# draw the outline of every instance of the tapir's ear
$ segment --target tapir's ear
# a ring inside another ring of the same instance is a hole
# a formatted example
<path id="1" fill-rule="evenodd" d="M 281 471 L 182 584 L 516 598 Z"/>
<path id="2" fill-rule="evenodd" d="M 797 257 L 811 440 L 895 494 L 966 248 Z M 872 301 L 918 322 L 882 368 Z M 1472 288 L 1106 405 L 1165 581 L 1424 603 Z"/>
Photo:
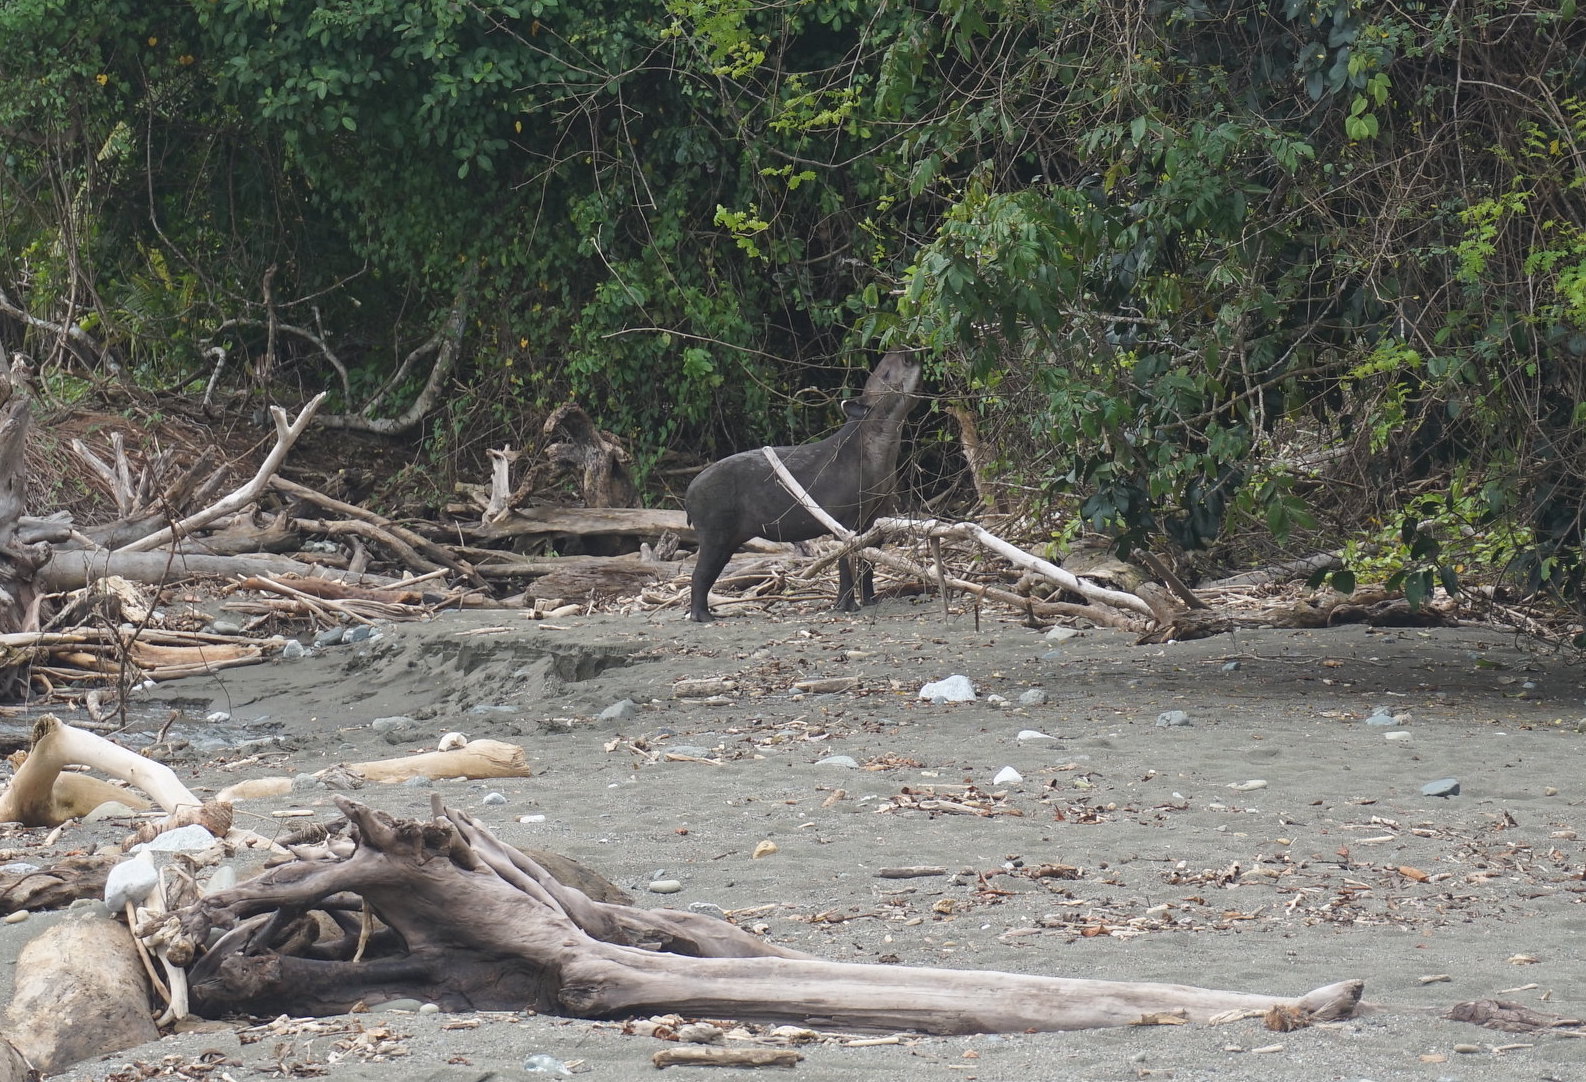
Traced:
<path id="1" fill-rule="evenodd" d="M 854 398 L 846 400 L 842 403 L 842 408 L 848 420 L 860 420 L 870 412 L 871 407 Z"/>

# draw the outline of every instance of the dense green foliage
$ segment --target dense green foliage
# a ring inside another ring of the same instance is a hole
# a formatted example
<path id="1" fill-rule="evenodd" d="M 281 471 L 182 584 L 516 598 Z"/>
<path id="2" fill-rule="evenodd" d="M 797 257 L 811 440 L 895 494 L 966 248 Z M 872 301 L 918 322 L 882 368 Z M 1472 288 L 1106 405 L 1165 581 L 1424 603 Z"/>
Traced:
<path id="1" fill-rule="evenodd" d="M 1569 589 L 1586 497 L 1586 29 L 1573 0 L 1368 1 L 1364 0 L 943 0 L 936 3 L 565 0 L 197 0 L 152 8 L 125 0 L 12 0 L 0 12 L 2 290 L 39 318 L 82 327 L 147 381 L 196 381 L 208 372 L 199 350 L 230 319 L 223 343 L 275 383 L 330 384 L 330 369 L 310 338 L 273 342 L 275 368 L 260 370 L 270 318 L 313 328 L 351 367 L 349 411 L 434 329 L 462 290 L 472 293 L 465 357 L 428 435 L 447 452 L 515 428 L 520 417 L 574 396 L 651 461 L 664 449 L 729 450 L 766 438 L 800 438 L 832 419 L 798 389 L 833 390 L 853 378 L 830 361 L 881 344 L 929 347 L 938 391 L 976 406 L 1013 479 L 1130 544 L 1207 545 L 1235 516 L 1285 537 L 1327 513 L 1355 522 L 1356 571 L 1391 573 L 1417 598 L 1469 566 L 1531 561 L 1528 573 Z M 63 343 L 15 323 L 4 337 L 58 361 Z"/>

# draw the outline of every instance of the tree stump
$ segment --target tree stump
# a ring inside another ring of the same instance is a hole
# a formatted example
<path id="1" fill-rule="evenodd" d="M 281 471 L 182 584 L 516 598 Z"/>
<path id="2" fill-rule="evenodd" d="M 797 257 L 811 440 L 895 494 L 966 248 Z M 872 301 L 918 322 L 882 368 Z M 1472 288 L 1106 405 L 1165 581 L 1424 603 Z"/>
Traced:
<path id="1" fill-rule="evenodd" d="M 23 528 L 27 476 L 25 457 L 26 438 L 31 416 L 29 401 L 24 389 L 7 375 L 0 372 L 0 634 L 37 629 L 35 576 L 52 554 L 47 541 L 30 542 Z M 12 664 L 0 668 L 0 699 L 15 700 L 27 691 L 27 664 Z"/>

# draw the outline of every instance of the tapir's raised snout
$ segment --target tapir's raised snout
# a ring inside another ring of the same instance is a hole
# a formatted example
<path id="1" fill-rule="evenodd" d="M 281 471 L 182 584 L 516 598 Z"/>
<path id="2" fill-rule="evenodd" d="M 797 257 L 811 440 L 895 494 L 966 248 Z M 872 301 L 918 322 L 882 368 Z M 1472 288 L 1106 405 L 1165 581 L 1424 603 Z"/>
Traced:
<path id="1" fill-rule="evenodd" d="M 809 494 L 827 513 L 850 530 L 864 530 L 882 512 L 893 491 L 903 421 L 913 404 L 923 375 L 920 360 L 908 354 L 892 351 L 876 365 L 858 398 L 843 403 L 847 421 L 836 434 L 814 443 L 774 449 L 781 460 Z M 684 500 L 688 518 L 698 534 L 698 552 L 691 584 L 690 618 L 703 623 L 714 619 L 708 608 L 709 591 L 735 550 L 754 536 L 777 541 L 806 540 L 828 532 L 782 485 L 759 449 L 731 456 L 708 467 L 689 486 Z M 839 564 L 839 609 L 856 609 L 852 568 L 847 560 Z M 868 602 L 871 594 L 867 576 L 864 593 Z"/>

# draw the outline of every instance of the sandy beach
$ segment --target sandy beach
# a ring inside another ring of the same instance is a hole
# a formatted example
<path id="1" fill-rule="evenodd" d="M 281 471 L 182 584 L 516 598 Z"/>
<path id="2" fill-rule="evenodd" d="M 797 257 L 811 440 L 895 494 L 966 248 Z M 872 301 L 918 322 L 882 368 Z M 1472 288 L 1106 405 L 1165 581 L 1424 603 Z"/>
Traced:
<path id="1" fill-rule="evenodd" d="M 1255 631 L 1185 643 L 1139 647 L 1127 633 L 1089 629 L 1060 642 L 990 611 L 943 614 L 936 599 L 892 600 L 854 617 L 790 607 L 692 626 L 676 612 L 535 622 L 501 610 L 384 626 L 376 640 L 158 686 L 142 702 L 150 730 L 176 710 L 174 770 L 194 789 L 429 749 L 447 731 L 523 744 L 535 769 L 532 778 L 366 787 L 351 795 L 396 816 L 427 817 L 432 790 L 512 843 L 562 851 L 606 875 L 646 906 L 714 906 L 753 932 L 833 960 L 1170 982 L 1293 995 L 1337 979 L 1363 977 L 1372 1010 L 1351 1021 L 1277 1034 L 1251 1019 L 1222 1026 L 1145 1026 L 1061 1034 L 920 1038 L 851 1046 L 837 1030 L 803 1047 L 802 1079 L 1586 1079 L 1586 1042 L 1557 1034 L 1508 1034 L 1439 1017 L 1453 1003 L 1493 997 L 1576 1018 L 1586 1013 L 1586 822 L 1586 672 L 1499 629 Z M 59 1077 L 101 1081 L 155 1077 L 481 1080 L 548 1077 L 523 1071 L 525 1057 L 542 1053 L 593 1079 L 649 1078 L 659 1041 L 608 1023 L 506 1014 L 375 1012 L 271 1029 L 218 1024 L 78 1065 Z M 290 807 L 333 818 L 332 793 L 320 788 L 238 806 L 238 823 L 269 834 L 303 825 L 270 814 Z M 921 685 L 957 673 L 974 682 L 976 702 L 935 703 L 918 698 Z M 61 913 L 0 926 L 6 983 L 21 944 Z M 120 839 L 125 829 L 97 823 L 62 831 L 57 853 Z M 10 835 L 8 849 L 39 863 L 44 830 Z M 398 715 L 413 719 L 403 743 L 391 744 L 370 722 Z M 941 874 L 883 879 L 882 868 L 940 867 Z M 1423 785 L 1456 779 L 1457 796 L 1425 796 Z M 598 715 L 624 698 L 639 708 L 626 719 Z M 722 682 L 679 698 L 679 680 Z M 720 1079 L 772 1072 L 714 1068 Z"/>

